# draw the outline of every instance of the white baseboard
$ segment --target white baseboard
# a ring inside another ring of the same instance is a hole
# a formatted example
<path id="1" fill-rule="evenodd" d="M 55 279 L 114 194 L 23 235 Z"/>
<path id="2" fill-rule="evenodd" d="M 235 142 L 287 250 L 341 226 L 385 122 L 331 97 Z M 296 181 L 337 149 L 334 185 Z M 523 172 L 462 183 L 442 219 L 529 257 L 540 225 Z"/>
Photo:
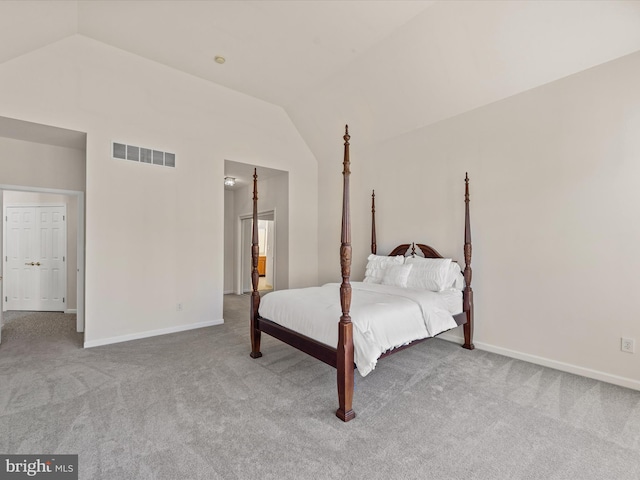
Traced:
<path id="1" fill-rule="evenodd" d="M 578 375 L 590 378 L 636 390 L 640 390 L 640 381 L 579 366 L 517 351 L 495 346 L 493 345 L 474 341 L 475 348 L 482 350 L 521 360 L 535 364 Z M 444 340 L 460 344 L 464 343 L 463 338 L 448 333 L 444 333 L 436 337 Z"/>
<path id="2" fill-rule="evenodd" d="M 172 327 L 119 336 L 89 341 L 84 341 L 84 348 L 89 348 L 123 342 L 174 333 L 212 326 L 225 323 L 223 319 L 209 321 Z"/>
<path id="3" fill-rule="evenodd" d="M 77 309 L 66 309 L 64 313 L 67 314 L 77 314 Z"/>

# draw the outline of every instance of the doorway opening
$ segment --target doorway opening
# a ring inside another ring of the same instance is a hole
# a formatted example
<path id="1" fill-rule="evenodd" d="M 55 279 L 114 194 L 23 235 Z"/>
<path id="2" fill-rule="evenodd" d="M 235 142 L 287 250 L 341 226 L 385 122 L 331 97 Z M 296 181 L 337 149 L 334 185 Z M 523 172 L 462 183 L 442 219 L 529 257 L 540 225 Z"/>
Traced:
<path id="1" fill-rule="evenodd" d="M 276 228 L 275 211 L 270 211 L 258 213 L 258 240 L 259 246 L 258 269 L 259 276 L 258 289 L 261 292 L 267 292 L 275 289 L 275 253 L 276 249 L 275 240 L 276 237 L 275 232 Z M 240 216 L 240 222 L 241 226 L 240 241 L 238 249 L 241 253 L 240 284 L 240 293 L 246 293 L 251 292 L 253 288 L 251 284 L 251 250 L 253 221 L 252 216 Z"/>
<path id="2" fill-rule="evenodd" d="M 225 185 L 224 198 L 224 294 L 242 295 L 252 290 L 251 279 L 251 258 L 253 195 L 254 173 L 258 175 L 258 220 L 260 252 L 259 259 L 259 271 L 260 275 L 258 289 L 264 292 L 270 289 L 288 289 L 289 282 L 289 174 L 285 171 L 225 160 L 224 176 L 235 180 L 234 186 Z"/>
<path id="3" fill-rule="evenodd" d="M 21 322 L 28 331 L 52 332 L 57 328 L 71 328 L 78 334 L 84 333 L 84 192 L 11 185 L 0 185 L 0 210 L 4 214 L 1 224 L 2 250 L 2 293 L 0 313 L 0 342 L 2 325 L 12 323 L 11 331 L 22 328 L 15 323 Z"/>

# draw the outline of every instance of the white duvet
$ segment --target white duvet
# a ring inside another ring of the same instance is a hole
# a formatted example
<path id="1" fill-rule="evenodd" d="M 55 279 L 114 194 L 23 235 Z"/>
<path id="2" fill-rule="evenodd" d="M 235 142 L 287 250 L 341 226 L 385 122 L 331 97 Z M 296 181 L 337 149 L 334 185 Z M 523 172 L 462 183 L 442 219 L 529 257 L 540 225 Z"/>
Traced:
<path id="1" fill-rule="evenodd" d="M 452 309 L 451 292 L 444 295 L 440 293 L 375 284 L 353 282 L 350 314 L 353 326 L 354 360 L 359 372 L 363 377 L 374 369 L 378 359 L 382 353 L 415 340 L 433 336 L 457 326 L 451 314 L 461 312 L 461 294 L 453 295 L 460 298 L 459 302 L 452 302 L 458 309 Z M 260 316 L 334 348 L 338 341 L 338 323 L 342 312 L 339 299 L 339 284 L 332 283 L 317 287 L 270 292 L 261 299 L 259 311 Z"/>

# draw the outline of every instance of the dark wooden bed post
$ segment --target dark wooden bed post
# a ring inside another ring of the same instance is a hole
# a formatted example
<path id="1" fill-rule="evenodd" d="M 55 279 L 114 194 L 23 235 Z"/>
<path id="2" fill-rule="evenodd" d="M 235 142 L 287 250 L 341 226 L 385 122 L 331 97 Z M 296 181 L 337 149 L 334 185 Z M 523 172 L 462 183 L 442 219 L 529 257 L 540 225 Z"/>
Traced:
<path id="1" fill-rule="evenodd" d="M 343 185 L 343 199 L 340 255 L 342 282 L 340 288 L 340 297 L 342 313 L 339 323 L 339 334 L 337 350 L 337 377 L 339 405 L 336 415 L 346 423 L 356 417 L 352 407 L 354 384 L 354 360 L 352 323 L 349 315 L 352 291 L 350 283 L 350 276 L 352 252 L 351 245 L 350 204 L 349 178 L 350 174 L 349 143 L 348 125 L 346 125 L 344 138 Z"/>
<path id="2" fill-rule="evenodd" d="M 254 169 L 253 182 L 253 214 L 251 260 L 252 267 L 251 272 L 252 287 L 250 320 L 251 338 L 251 345 L 252 349 L 250 356 L 255 359 L 262 356 L 260 350 L 261 332 L 257 327 L 257 320 L 260 301 L 260 297 L 258 289 L 259 275 L 258 268 L 259 246 L 258 232 L 257 185 L 257 169 Z"/>
<path id="3" fill-rule="evenodd" d="M 473 291 L 471 287 L 472 275 L 471 261 L 472 253 L 472 247 L 470 221 L 469 206 L 469 181 L 468 174 L 465 174 L 465 239 L 464 248 L 465 266 L 464 270 L 465 288 L 463 292 L 463 308 L 467 316 L 467 321 L 464 325 L 464 341 L 463 348 L 471 350 L 475 348 L 473 342 L 473 324 L 474 320 L 473 297 Z"/>
<path id="4" fill-rule="evenodd" d="M 375 189 L 372 192 L 372 204 L 371 208 L 372 216 L 372 221 L 371 242 L 371 253 L 376 255 L 377 251 L 376 235 L 375 214 Z"/>

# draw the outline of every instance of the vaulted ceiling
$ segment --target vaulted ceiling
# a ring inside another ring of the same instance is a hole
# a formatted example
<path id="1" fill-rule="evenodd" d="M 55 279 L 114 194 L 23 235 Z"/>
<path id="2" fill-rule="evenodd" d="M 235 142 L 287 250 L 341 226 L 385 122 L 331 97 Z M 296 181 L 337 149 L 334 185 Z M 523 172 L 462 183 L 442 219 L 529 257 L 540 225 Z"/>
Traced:
<path id="1" fill-rule="evenodd" d="M 83 35 L 283 107 L 319 161 L 334 154 L 343 123 L 350 123 L 361 144 L 370 144 L 391 138 L 640 50 L 640 1 L 459 1 L 345 0 L 225 1 L 85 0 L 0 1 L 0 63 L 72 35 Z M 222 55 L 227 61 L 221 65 L 213 60 Z"/>

